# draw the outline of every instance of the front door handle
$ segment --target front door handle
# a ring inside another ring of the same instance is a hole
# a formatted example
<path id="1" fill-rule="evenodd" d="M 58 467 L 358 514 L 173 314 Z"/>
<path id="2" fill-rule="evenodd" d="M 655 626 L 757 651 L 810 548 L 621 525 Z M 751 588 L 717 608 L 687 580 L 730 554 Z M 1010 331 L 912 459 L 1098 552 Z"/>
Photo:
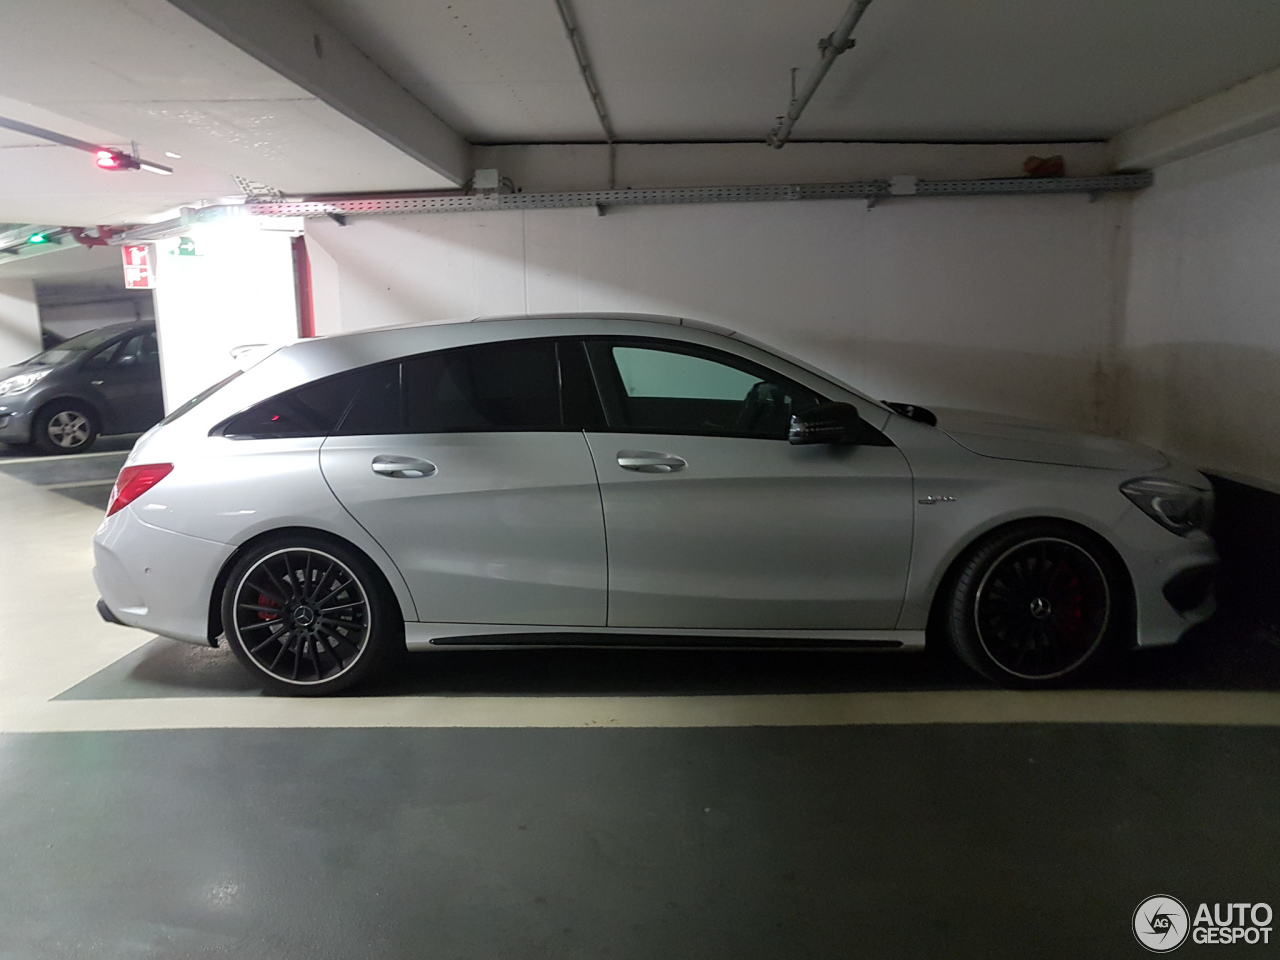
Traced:
<path id="1" fill-rule="evenodd" d="M 683 469 L 688 464 L 685 460 L 677 456 L 658 452 L 624 450 L 617 453 L 617 463 L 622 469 L 648 473 L 672 473 Z"/>
<path id="2" fill-rule="evenodd" d="M 373 460 L 371 466 L 374 473 L 388 477 L 413 479 L 433 476 L 437 471 L 436 465 L 426 460 L 402 456 L 384 455 L 378 455 Z"/>

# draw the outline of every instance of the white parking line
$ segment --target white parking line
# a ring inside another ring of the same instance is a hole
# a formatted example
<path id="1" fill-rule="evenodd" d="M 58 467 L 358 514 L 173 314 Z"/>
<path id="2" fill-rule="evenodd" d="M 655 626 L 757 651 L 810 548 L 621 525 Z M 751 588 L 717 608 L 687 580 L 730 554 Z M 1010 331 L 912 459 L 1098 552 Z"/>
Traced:
<path id="1" fill-rule="evenodd" d="M 117 451 L 107 451 L 60 455 L 55 454 L 39 456 L 15 457 L 11 458 L 0 456 L 0 466 L 18 463 L 52 463 L 100 457 L 128 455 L 129 450 L 121 450 Z"/>
<path id="2" fill-rule="evenodd" d="M 113 477 L 112 478 L 100 479 L 73 481 L 50 484 L 36 484 L 43 489 L 50 490 L 63 490 L 83 487 L 112 485 L 114 481 Z"/>

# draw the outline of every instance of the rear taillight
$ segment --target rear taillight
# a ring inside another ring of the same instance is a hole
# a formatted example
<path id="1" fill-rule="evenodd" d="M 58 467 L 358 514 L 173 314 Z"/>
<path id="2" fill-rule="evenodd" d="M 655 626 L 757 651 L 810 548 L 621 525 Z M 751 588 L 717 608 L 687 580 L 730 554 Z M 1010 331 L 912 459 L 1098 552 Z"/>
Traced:
<path id="1" fill-rule="evenodd" d="M 106 516 L 111 516 L 132 502 L 167 476 L 173 469 L 173 465 L 165 463 L 127 466 L 120 471 L 113 487 Z"/>

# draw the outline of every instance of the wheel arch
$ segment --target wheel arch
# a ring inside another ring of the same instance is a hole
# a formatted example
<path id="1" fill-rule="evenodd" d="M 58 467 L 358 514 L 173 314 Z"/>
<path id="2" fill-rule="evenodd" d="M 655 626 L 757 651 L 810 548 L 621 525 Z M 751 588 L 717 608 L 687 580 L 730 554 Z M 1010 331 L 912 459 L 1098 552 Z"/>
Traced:
<path id="1" fill-rule="evenodd" d="M 104 411 L 98 403 L 82 395 L 63 392 L 54 392 L 49 397 L 41 399 L 32 416 L 33 432 L 35 422 L 44 414 L 48 407 L 60 402 L 72 402 L 87 407 L 98 420 L 99 433 L 103 432 L 106 422 Z"/>
<path id="2" fill-rule="evenodd" d="M 379 563 L 368 552 L 344 537 L 319 528 L 297 525 L 264 530 L 241 543 L 224 562 L 215 578 L 208 600 L 207 638 L 211 646 L 217 646 L 217 639 L 223 632 L 221 608 L 222 596 L 232 569 L 245 554 L 268 540 L 286 538 L 291 535 L 300 535 L 328 541 L 354 553 L 367 563 L 378 579 L 378 586 L 400 614 L 402 622 L 408 619 L 396 591 Z"/>
<path id="3" fill-rule="evenodd" d="M 992 526 L 973 531 L 951 555 L 942 567 L 941 575 L 935 574 L 929 606 L 926 630 L 926 644 L 931 647 L 945 644 L 940 632 L 948 594 L 960 570 L 973 551 L 985 541 L 1001 536 L 1016 528 L 1041 523 L 1053 523 L 1071 528 L 1106 552 L 1122 574 L 1126 616 L 1132 621 L 1136 615 L 1136 590 L 1132 574 L 1122 554 L 1103 533 L 1075 519 L 1051 515 L 1030 515 L 1006 520 Z"/>

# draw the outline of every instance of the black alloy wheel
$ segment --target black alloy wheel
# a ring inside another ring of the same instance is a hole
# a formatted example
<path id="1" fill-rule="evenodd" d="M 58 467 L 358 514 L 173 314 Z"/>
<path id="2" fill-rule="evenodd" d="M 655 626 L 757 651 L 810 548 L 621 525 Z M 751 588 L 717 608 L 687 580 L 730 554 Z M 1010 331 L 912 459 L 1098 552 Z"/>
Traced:
<path id="1" fill-rule="evenodd" d="M 322 540 L 299 537 L 261 545 L 241 559 L 231 571 L 223 597 L 223 624 L 228 641 L 237 657 L 270 691 L 290 695 L 323 695 L 344 689 L 375 672 L 397 642 L 403 644 L 392 604 L 367 562 L 349 550 Z"/>
<path id="2" fill-rule="evenodd" d="M 84 452 L 92 447 L 99 433 L 100 427 L 95 413 L 85 404 L 69 400 L 51 402 L 38 412 L 33 425 L 32 440 L 42 452 L 53 454 L 68 454 Z"/>
<path id="3" fill-rule="evenodd" d="M 1111 651 L 1128 622 L 1126 584 L 1109 552 L 1087 535 L 1065 524 L 1046 522 L 1013 529 L 979 544 L 962 565 L 950 598 L 949 635 L 953 648 L 966 664 L 989 678 L 1013 687 L 1053 686 L 1081 676 Z"/>

